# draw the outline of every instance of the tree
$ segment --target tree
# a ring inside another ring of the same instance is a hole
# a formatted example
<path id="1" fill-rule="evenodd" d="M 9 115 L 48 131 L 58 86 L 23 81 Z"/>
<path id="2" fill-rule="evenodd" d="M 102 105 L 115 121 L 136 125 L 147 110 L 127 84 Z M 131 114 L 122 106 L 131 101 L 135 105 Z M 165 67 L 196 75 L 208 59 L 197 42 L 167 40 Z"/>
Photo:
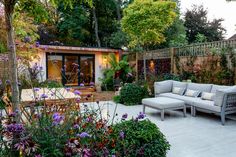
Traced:
<path id="1" fill-rule="evenodd" d="M 122 30 L 126 33 L 127 33 L 130 39 L 129 46 L 131 47 L 135 47 L 140 45 L 146 49 L 150 46 L 152 45 L 164 43 L 165 39 L 164 33 L 168 27 L 172 24 L 176 16 L 175 10 L 176 6 L 176 2 L 166 1 L 144 0 L 135 0 L 134 2 L 129 5 L 128 6 L 124 11 L 124 16 L 121 21 Z"/>
<path id="2" fill-rule="evenodd" d="M 194 43 L 196 40 L 198 34 L 204 35 L 206 37 L 206 41 L 210 42 L 211 41 L 215 41 L 222 40 L 225 32 L 225 30 L 222 25 L 221 22 L 222 24 L 223 19 L 214 19 L 211 21 L 208 20 L 207 17 L 208 12 L 202 5 L 198 6 L 194 5 L 192 9 L 193 10 L 187 10 L 186 14 L 185 12 L 184 22 L 185 20 L 184 24 L 186 28 L 186 31 L 189 44 L 190 43 Z"/>
<path id="3" fill-rule="evenodd" d="M 186 29 L 184 25 L 184 21 L 180 18 L 180 1 L 178 0 L 173 0 L 171 1 L 176 2 L 177 6 L 175 11 L 177 16 L 176 17 L 172 25 L 166 30 L 165 34 L 166 38 L 166 42 L 164 43 L 165 47 L 173 47 L 182 46 L 187 44 L 186 33 Z"/>
<path id="4" fill-rule="evenodd" d="M 9 62 L 9 68 L 11 85 L 12 97 L 13 111 L 15 111 L 19 110 L 19 90 L 18 83 L 17 64 L 16 51 L 15 38 L 15 34 L 13 26 L 13 16 L 16 6 L 16 4 L 25 4 L 23 3 L 28 1 L 20 0 L 0 0 L 0 2 L 4 5 L 5 17 L 6 28 L 7 36 L 7 46 Z M 58 5 L 58 4 L 63 3 L 67 6 L 71 6 L 69 5 L 75 0 L 69 0 L 65 1 L 59 0 L 50 0 L 50 2 L 51 2 Z M 39 2 L 40 5 L 41 1 L 39 0 L 32 0 L 32 2 Z M 16 119 L 18 122 L 19 120 L 19 114 L 17 114 Z M 32 10 L 37 10 L 37 8 L 32 8 Z M 38 6 L 36 5 L 35 5 L 36 7 Z M 90 0 L 85 0 L 88 1 Z"/>

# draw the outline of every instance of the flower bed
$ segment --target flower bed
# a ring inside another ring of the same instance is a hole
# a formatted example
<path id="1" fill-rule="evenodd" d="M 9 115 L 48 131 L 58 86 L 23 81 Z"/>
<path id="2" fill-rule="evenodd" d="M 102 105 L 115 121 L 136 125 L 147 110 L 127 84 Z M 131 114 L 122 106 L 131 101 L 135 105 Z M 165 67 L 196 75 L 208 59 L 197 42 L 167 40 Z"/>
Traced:
<path id="1" fill-rule="evenodd" d="M 1 117 L 0 130 L 0 145 L 2 149 L 0 149 L 0 156 L 20 156 L 47 157 L 56 157 L 65 156 L 69 157 L 76 156 L 88 157 L 97 156 L 111 157 L 128 156 L 158 156 L 162 157 L 166 156 L 166 153 L 170 146 L 163 135 L 159 130 L 156 125 L 152 123 L 147 119 L 146 120 L 144 114 L 140 113 L 134 118 L 127 120 L 128 115 L 124 114 L 121 121 L 117 123 L 112 122 L 114 118 L 111 117 L 111 121 L 106 119 L 101 113 L 102 113 L 100 109 L 90 109 L 85 103 L 80 111 L 66 111 L 65 113 L 53 112 L 45 112 L 34 114 L 34 121 L 30 124 L 22 124 L 14 122 L 14 113 L 9 118 Z M 97 102 L 97 108 L 101 108 L 99 102 Z"/>

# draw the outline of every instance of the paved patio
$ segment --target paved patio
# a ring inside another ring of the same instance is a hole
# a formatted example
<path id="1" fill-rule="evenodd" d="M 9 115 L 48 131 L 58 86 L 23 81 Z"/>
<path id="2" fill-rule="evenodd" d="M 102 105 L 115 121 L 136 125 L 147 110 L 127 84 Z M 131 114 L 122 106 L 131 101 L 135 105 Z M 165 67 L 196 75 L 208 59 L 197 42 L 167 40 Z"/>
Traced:
<path id="1" fill-rule="evenodd" d="M 228 119 L 226 121 L 226 125 L 222 126 L 220 121 L 220 117 L 215 115 L 207 114 L 200 113 L 198 112 L 196 117 L 191 117 L 189 110 L 185 119 L 182 112 L 183 111 L 176 111 L 166 112 L 164 121 L 161 121 L 160 117 L 160 113 L 158 110 L 147 108 L 146 111 L 147 116 L 151 121 L 155 123 L 166 136 L 171 145 L 171 149 L 168 153 L 167 157 L 236 157 L 236 120 Z M 142 110 L 142 105 L 130 106 L 125 106 L 121 104 L 118 104 L 117 109 L 118 117 L 114 118 L 118 121 L 120 119 L 123 113 L 128 113 L 129 118 L 134 117 Z M 112 115 L 116 105 L 110 101 L 109 105 L 104 105 L 104 108 L 108 108 L 110 115 Z M 104 114 L 106 113 L 106 110 L 103 110 Z"/>

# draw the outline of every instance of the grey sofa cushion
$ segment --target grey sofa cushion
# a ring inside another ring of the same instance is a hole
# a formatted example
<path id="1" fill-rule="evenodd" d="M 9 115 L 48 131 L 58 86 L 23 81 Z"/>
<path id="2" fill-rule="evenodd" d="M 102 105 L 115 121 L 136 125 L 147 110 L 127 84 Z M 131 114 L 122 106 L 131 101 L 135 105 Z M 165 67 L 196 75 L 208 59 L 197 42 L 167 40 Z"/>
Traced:
<path id="1" fill-rule="evenodd" d="M 236 92 L 236 86 L 233 86 L 228 88 L 222 89 L 220 89 L 216 90 L 215 99 L 214 97 L 214 102 L 216 106 L 222 106 L 223 104 L 223 100 L 226 93 Z"/>
<path id="2" fill-rule="evenodd" d="M 188 83 L 187 88 L 187 89 L 196 90 L 202 92 L 210 92 L 212 87 L 212 84 L 207 84 L 193 83 Z"/>
<path id="3" fill-rule="evenodd" d="M 156 96 L 162 93 L 171 92 L 172 91 L 172 87 L 173 81 L 171 80 L 165 80 L 167 81 L 155 82 L 154 85 L 155 96 Z"/>
<path id="4" fill-rule="evenodd" d="M 179 94 L 167 93 L 163 93 L 158 96 L 160 96 L 172 98 L 184 101 L 186 103 L 184 104 L 192 105 L 192 104 L 196 98 L 197 100 L 198 98 L 191 97 L 178 95 Z"/>
<path id="5" fill-rule="evenodd" d="M 209 110 L 215 112 L 219 112 L 217 113 L 221 112 L 221 107 L 219 106 L 214 105 L 214 101 L 204 100 L 200 99 L 202 98 L 199 98 L 195 99 L 192 105 L 199 108 Z"/>
<path id="6" fill-rule="evenodd" d="M 232 86 L 228 86 L 218 85 L 212 85 L 211 93 L 216 93 L 216 90 L 221 89 L 225 89 L 230 87 Z"/>
<path id="7" fill-rule="evenodd" d="M 173 89 L 175 87 L 182 88 L 186 89 L 187 87 L 187 83 L 185 82 L 173 81 Z"/>

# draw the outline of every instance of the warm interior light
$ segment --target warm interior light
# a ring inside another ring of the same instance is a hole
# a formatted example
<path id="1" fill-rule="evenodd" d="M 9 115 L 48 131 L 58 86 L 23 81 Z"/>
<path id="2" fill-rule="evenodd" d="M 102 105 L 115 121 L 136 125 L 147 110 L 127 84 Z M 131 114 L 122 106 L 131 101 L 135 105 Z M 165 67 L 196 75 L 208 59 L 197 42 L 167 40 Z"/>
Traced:
<path id="1" fill-rule="evenodd" d="M 153 59 L 151 59 L 149 67 L 150 71 L 154 72 L 155 70 L 155 64 Z"/>

